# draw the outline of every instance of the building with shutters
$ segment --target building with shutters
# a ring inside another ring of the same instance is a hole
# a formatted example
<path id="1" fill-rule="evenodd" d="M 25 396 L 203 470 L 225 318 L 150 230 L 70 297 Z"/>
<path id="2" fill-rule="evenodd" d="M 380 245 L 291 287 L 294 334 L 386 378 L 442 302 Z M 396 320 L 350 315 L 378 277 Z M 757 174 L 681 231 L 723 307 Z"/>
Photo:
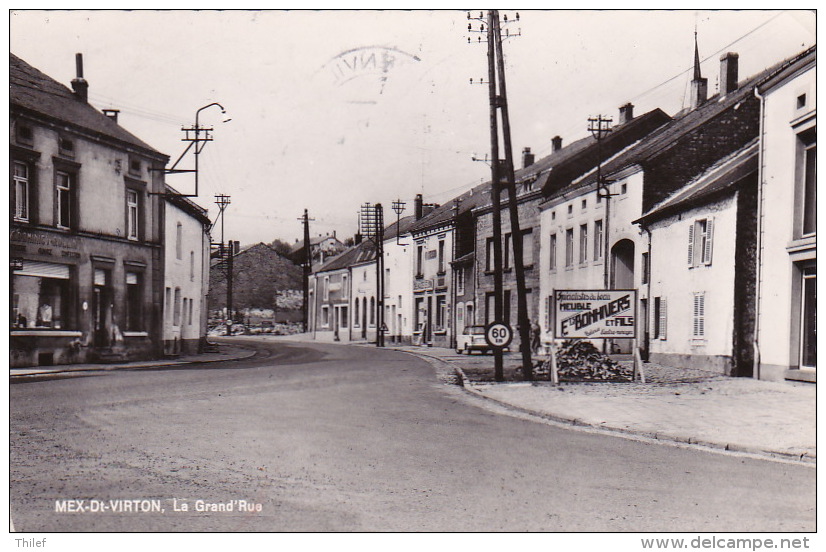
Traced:
<path id="1" fill-rule="evenodd" d="M 115 110 L 104 115 L 87 102 L 88 85 L 82 74 L 82 58 L 78 55 L 78 75 L 67 88 L 10 53 L 10 320 L 10 363 L 12 367 L 151 358 L 161 353 L 163 289 L 163 207 L 160 193 L 165 192 L 163 170 L 169 158 L 119 126 Z"/>

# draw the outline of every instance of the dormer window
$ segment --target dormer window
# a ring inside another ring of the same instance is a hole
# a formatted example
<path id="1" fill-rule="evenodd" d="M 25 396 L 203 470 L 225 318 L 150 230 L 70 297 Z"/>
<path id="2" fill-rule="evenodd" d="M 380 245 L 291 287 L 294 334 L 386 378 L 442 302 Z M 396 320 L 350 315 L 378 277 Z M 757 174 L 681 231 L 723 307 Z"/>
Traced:
<path id="1" fill-rule="evenodd" d="M 30 126 L 21 124 L 16 124 L 16 142 L 20 144 L 31 146 L 33 145 L 33 132 Z"/>
<path id="2" fill-rule="evenodd" d="M 129 166 L 128 170 L 130 174 L 135 175 L 141 175 L 142 169 L 142 164 L 140 159 L 130 158 L 129 161 Z"/>
<path id="3" fill-rule="evenodd" d="M 58 139 L 59 147 L 59 154 L 66 157 L 74 157 L 75 153 L 75 145 L 73 140 L 65 137 L 61 137 Z"/>

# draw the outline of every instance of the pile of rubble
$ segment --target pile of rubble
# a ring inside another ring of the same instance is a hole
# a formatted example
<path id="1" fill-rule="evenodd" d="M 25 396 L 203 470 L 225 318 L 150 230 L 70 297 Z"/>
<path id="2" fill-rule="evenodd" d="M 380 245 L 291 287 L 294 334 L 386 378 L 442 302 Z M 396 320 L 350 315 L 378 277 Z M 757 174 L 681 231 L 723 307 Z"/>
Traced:
<path id="1" fill-rule="evenodd" d="M 579 340 L 568 340 L 563 342 L 557 350 L 556 358 L 559 381 L 576 382 L 624 382 L 633 381 L 633 366 L 624 364 L 620 364 L 601 352 L 590 342 Z M 551 379 L 550 368 L 551 364 L 549 360 L 536 367 L 535 373 L 536 379 Z"/>

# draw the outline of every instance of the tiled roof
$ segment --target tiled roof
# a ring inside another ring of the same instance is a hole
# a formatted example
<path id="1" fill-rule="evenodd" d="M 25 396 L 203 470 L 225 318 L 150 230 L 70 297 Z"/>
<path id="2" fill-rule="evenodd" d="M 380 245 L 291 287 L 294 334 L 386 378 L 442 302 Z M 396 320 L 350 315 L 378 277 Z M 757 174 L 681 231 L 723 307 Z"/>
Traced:
<path id="1" fill-rule="evenodd" d="M 752 174 L 756 174 L 758 169 L 758 139 L 754 139 L 743 148 L 721 160 L 685 186 L 658 204 L 634 222 L 649 222 L 701 204 L 713 197 L 732 188 L 746 177 Z"/>
<path id="2" fill-rule="evenodd" d="M 16 108 L 28 110 L 61 122 L 103 135 L 109 138 L 138 148 L 157 157 L 168 158 L 123 128 L 114 121 L 84 101 L 78 99 L 71 90 L 14 55 L 10 53 L 9 82 L 9 92 L 12 109 Z"/>

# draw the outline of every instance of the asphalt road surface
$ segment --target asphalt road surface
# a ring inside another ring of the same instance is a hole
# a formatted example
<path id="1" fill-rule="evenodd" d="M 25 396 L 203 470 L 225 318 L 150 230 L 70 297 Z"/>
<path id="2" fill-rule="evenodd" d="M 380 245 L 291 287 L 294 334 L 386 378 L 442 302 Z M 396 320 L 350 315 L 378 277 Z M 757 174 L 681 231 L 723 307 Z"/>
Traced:
<path id="1" fill-rule="evenodd" d="M 17 531 L 225 531 L 555 531 L 813 531 L 815 527 L 815 470 L 808 467 L 648 443 L 562 428 L 504 414 L 449 384 L 424 360 L 399 352 L 357 346 L 272 342 L 257 344 L 259 355 L 251 360 L 168 369 L 103 372 L 10 385 L 10 502 L 12 518 Z"/>

